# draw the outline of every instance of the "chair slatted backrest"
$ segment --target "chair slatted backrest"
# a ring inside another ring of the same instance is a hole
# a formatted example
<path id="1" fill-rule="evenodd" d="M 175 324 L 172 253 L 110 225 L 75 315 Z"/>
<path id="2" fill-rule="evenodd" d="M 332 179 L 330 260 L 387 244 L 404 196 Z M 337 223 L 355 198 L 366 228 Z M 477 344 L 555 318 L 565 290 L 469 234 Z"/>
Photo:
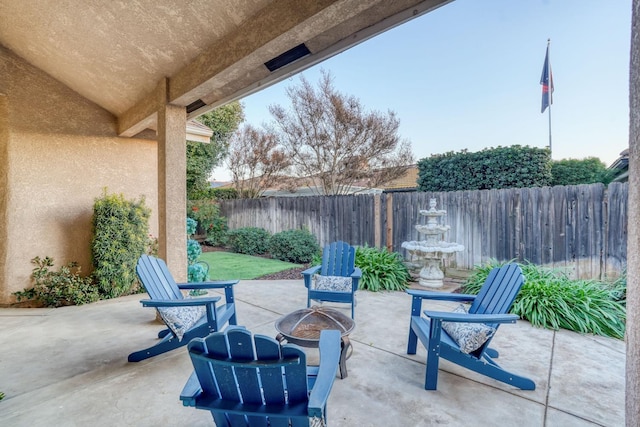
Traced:
<path id="1" fill-rule="evenodd" d="M 347 243 L 342 241 L 338 241 L 325 246 L 323 252 L 323 258 L 322 262 L 321 275 L 326 276 L 349 276 L 353 273 L 355 266 L 355 248 L 351 246 Z"/>
<path id="2" fill-rule="evenodd" d="M 273 408 L 282 408 L 276 419 L 270 420 L 270 425 L 289 425 L 287 421 L 292 419 L 306 420 L 308 396 L 305 353 L 298 347 L 290 345 L 281 346 L 275 339 L 261 335 L 254 335 L 253 340 L 250 332 L 242 328 L 233 328 L 222 332 L 214 333 L 205 338 L 196 338 L 189 343 L 188 348 L 194 368 L 204 394 L 215 400 L 221 400 L 216 404 L 206 406 L 212 411 L 216 425 L 248 425 L 243 419 L 246 415 L 250 425 L 268 425 L 265 413 L 259 409 L 265 405 L 271 405 L 269 413 L 273 415 Z M 251 408 L 254 412 L 244 411 L 240 408 Z"/>
<path id="3" fill-rule="evenodd" d="M 524 277 L 521 268 L 516 264 L 506 264 L 506 265 L 492 269 L 476 298 L 469 309 L 469 314 L 503 314 L 508 313 L 518 293 L 524 282 Z"/>
<path id="4" fill-rule="evenodd" d="M 142 255 L 139 259 L 136 266 L 136 272 L 140 280 L 151 299 L 162 300 L 180 300 L 184 298 L 181 292 L 163 260 L 158 258 L 146 255 Z"/>

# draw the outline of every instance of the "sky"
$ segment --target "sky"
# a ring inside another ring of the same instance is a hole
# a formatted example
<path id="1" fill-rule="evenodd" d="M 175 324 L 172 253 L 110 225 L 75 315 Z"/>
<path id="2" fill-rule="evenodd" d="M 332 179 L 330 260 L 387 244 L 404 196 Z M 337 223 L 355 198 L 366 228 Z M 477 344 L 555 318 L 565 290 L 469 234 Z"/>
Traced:
<path id="1" fill-rule="evenodd" d="M 548 39 L 550 39 L 550 58 L 554 87 L 551 115 L 552 155 L 553 160 L 597 157 L 608 166 L 628 147 L 628 86 L 631 16 L 631 0 L 457 0 L 372 38 L 301 73 L 314 85 L 320 80 L 321 70 L 330 71 L 336 89 L 344 94 L 356 96 L 367 110 L 394 111 L 400 120 L 399 135 L 410 142 L 416 160 L 445 152 L 465 150 L 474 152 L 491 147 L 521 145 L 543 148 L 549 145 L 549 113 L 541 113 L 541 89 L 540 80 Z M 257 127 L 272 120 L 268 107 L 274 104 L 290 107 L 285 89 L 301 81 L 297 75 L 243 99 L 246 123 Z M 214 170 L 213 180 L 230 180 L 230 175 L 224 166 Z"/>

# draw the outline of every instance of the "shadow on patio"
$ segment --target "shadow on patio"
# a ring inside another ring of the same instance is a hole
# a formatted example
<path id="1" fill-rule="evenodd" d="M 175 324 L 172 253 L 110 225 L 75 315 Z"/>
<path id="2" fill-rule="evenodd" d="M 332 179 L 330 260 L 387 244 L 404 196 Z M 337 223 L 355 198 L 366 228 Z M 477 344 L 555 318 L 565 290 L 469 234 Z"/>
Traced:
<path id="1" fill-rule="evenodd" d="M 359 291 L 356 312 L 356 327 L 351 337 L 355 350 L 348 362 L 349 377 L 336 380 L 328 405 L 328 423 L 333 426 L 390 426 L 471 425 L 532 426 L 624 426 L 624 373 L 625 345 L 622 341 L 561 330 L 557 332 L 533 328 L 526 322 L 502 326 L 492 344 L 501 354 L 499 361 L 505 368 L 532 378 L 536 384 L 536 391 L 521 391 L 441 360 L 438 391 L 424 391 L 425 351 L 420 345 L 416 356 L 405 355 L 411 300 L 406 293 L 374 293 Z M 138 304 L 142 294 L 82 306 L 53 309 L 0 309 L 2 347 L 0 351 L 0 390 L 7 396 L 0 404 L 0 426 L 76 426 L 80 425 L 139 426 L 214 426 L 209 413 L 182 406 L 178 396 L 193 367 L 184 347 L 139 363 L 127 363 L 127 354 L 152 344 L 160 325 L 154 321 L 154 311 Z M 304 307 L 307 293 L 301 281 L 241 281 L 236 288 L 238 322 L 253 332 L 275 336 L 274 322 L 282 315 Z M 427 307 L 444 310 L 454 307 L 453 303 L 427 302 Z"/>

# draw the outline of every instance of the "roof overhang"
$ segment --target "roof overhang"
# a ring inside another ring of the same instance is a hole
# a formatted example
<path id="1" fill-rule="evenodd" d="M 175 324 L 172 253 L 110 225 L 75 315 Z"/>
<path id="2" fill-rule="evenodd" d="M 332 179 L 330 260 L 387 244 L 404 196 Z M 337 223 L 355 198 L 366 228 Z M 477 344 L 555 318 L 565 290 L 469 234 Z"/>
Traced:
<path id="1" fill-rule="evenodd" d="M 48 0 L 0 1 L 0 43 L 33 64 L 116 116 L 120 136 L 133 136 L 146 129 L 156 129 L 157 113 L 165 104 L 184 106 L 192 118 L 278 82 L 393 27 L 430 11 L 453 0 L 256 0 L 249 2 L 230 0 L 181 2 L 150 0 L 132 0 L 126 3 L 85 0 L 79 5 Z"/>

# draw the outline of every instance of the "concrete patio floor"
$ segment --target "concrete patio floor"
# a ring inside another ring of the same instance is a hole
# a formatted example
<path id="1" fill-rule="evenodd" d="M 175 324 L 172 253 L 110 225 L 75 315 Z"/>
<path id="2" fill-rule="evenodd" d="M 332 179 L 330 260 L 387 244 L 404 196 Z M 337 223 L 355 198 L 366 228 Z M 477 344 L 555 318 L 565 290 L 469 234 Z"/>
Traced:
<path id="1" fill-rule="evenodd" d="M 557 332 L 534 328 L 526 321 L 501 326 L 492 344 L 500 353 L 499 363 L 509 370 L 532 378 L 536 384 L 536 391 L 521 391 L 441 360 L 438 391 L 424 391 L 425 349 L 420 347 L 417 356 L 405 355 L 411 298 L 403 292 L 375 293 L 359 291 L 356 312 L 356 327 L 351 336 L 355 351 L 347 363 L 349 374 L 345 379 L 336 379 L 328 404 L 328 426 L 470 426 L 624 426 L 624 369 L 625 347 L 622 341 L 561 330 Z M 0 403 L 0 426 L 214 426 L 210 413 L 182 406 L 178 396 L 192 369 L 185 347 L 138 363 L 127 363 L 128 353 L 152 345 L 160 326 L 155 320 L 155 312 L 138 304 L 145 295 L 135 295 L 87 305 L 54 309 L 0 309 L 0 390 L 7 395 Z M 283 315 L 305 306 L 306 295 L 302 280 L 285 281 L 241 281 L 235 289 L 239 322 L 253 332 L 275 336 L 274 321 Z M 424 306 L 445 311 L 454 304 L 441 302 Z"/>

